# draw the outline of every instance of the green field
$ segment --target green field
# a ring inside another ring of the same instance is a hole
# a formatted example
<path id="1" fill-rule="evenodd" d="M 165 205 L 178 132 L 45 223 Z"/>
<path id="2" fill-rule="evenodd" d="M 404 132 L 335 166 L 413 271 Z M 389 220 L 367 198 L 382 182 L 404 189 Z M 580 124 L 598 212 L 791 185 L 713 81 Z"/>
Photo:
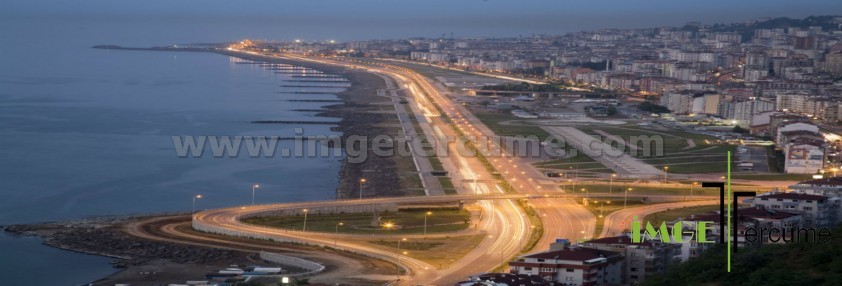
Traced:
<path id="1" fill-rule="evenodd" d="M 718 205 L 707 205 L 705 206 L 700 206 L 681 208 L 668 210 L 651 214 L 644 217 L 641 221 L 647 222 L 646 221 L 650 222 L 654 225 L 659 225 L 663 222 L 671 222 L 676 220 L 680 218 L 686 218 L 692 215 L 697 215 L 719 210 L 720 206 Z"/>
<path id="2" fill-rule="evenodd" d="M 661 195 L 681 195 L 688 196 L 692 193 L 690 184 L 678 186 L 672 184 L 661 186 L 657 184 L 652 184 L 644 186 L 630 186 L 626 184 L 615 182 L 611 187 L 607 184 L 589 184 L 580 182 L 575 185 L 577 193 L 582 193 L 581 189 L 585 189 L 591 193 L 608 193 L 610 189 L 614 194 L 623 195 L 626 189 L 631 188 L 630 194 Z M 697 184 L 692 189 L 693 195 L 719 196 L 719 190 L 712 188 L 703 188 Z M 561 186 L 567 190 L 573 187 L 573 183 L 566 183 Z"/>
<path id="3" fill-rule="evenodd" d="M 424 230 L 424 220 L 426 212 L 433 212 L 427 218 L 427 233 L 446 232 L 458 231 L 468 228 L 470 224 L 470 212 L 453 208 L 437 208 L 435 209 L 417 209 L 394 212 L 385 212 L 380 214 L 380 226 L 371 226 L 374 218 L 372 213 L 335 214 L 323 215 L 307 215 L 307 221 L 306 230 L 317 232 L 333 232 L 363 234 L 421 234 Z M 258 217 L 244 219 L 243 222 L 253 224 L 271 227 L 294 230 L 302 230 L 304 226 L 304 215 L 292 216 Z M 386 227 L 388 223 L 393 225 L 392 229 Z"/>
<path id="4" fill-rule="evenodd" d="M 424 261 L 439 269 L 445 268 L 461 258 L 479 245 L 487 235 L 461 235 L 459 236 L 431 237 L 416 239 L 409 239 L 403 240 L 399 237 L 373 240 L 370 238 L 367 240 L 352 240 L 353 242 L 366 243 L 378 248 L 395 253 L 399 253 L 406 256 Z M 401 242 L 399 246 L 398 241 Z"/>
<path id="5" fill-rule="evenodd" d="M 622 126 L 585 126 L 576 128 L 597 138 L 601 137 L 597 130 L 629 140 L 633 136 L 646 136 L 657 139 L 649 147 L 650 151 L 648 155 L 642 150 L 632 150 L 627 147 L 626 151 L 645 162 L 661 169 L 666 166 L 669 172 L 685 174 L 698 173 L 715 173 L 726 172 L 727 168 L 726 151 L 734 152 L 735 146 L 719 143 L 715 137 L 705 135 L 674 130 L 661 130 L 645 128 L 634 125 L 626 125 Z M 691 145 L 688 140 L 692 141 L 696 146 Z M 644 145 L 637 147 L 646 149 Z M 735 169 L 736 165 L 731 166 Z"/>
<path id="6" fill-rule="evenodd" d="M 525 126 L 502 124 L 502 122 L 509 121 L 521 121 L 525 119 L 519 118 L 512 115 L 506 111 L 492 112 L 494 111 L 473 111 L 474 115 L 498 136 L 537 136 L 538 139 L 543 140 L 549 137 L 549 133 L 537 126 Z"/>
<path id="7" fill-rule="evenodd" d="M 774 181 L 800 181 L 813 179 L 811 174 L 732 174 L 731 178 L 734 179 L 755 180 Z"/>

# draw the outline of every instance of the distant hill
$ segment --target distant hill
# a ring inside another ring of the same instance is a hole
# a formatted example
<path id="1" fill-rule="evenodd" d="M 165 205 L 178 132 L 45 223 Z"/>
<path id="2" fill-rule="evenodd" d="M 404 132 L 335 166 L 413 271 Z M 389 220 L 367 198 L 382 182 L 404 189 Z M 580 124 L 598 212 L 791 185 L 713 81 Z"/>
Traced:
<path id="1" fill-rule="evenodd" d="M 803 19 L 794 19 L 785 17 L 775 18 L 764 21 L 751 21 L 743 23 L 721 24 L 715 24 L 709 27 L 708 31 L 721 32 L 736 32 L 740 34 L 745 42 L 752 39 L 754 35 L 754 30 L 758 29 L 793 28 L 806 28 L 815 26 L 822 27 L 823 30 L 836 29 L 840 28 L 840 24 L 834 19 L 841 16 L 825 15 L 827 16 L 810 16 Z M 695 27 L 686 26 L 681 29 L 692 30 Z"/>
<path id="2" fill-rule="evenodd" d="M 733 261 L 731 274 L 726 272 L 726 251 L 724 246 L 709 250 L 698 257 L 669 269 L 665 275 L 655 276 L 646 280 L 645 285 L 653 286 L 670 285 L 826 285 L 840 285 L 842 281 L 842 226 L 832 229 L 832 238 L 830 242 L 822 244 L 809 242 L 765 245 L 761 247 L 747 248 L 740 248 L 739 252 L 732 254 Z"/>

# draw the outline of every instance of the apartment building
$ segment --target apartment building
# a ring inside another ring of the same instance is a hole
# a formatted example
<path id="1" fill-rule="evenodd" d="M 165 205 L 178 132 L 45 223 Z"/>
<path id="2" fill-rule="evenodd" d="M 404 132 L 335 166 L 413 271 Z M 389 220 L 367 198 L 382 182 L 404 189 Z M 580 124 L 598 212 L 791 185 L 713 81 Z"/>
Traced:
<path id="1" fill-rule="evenodd" d="M 625 235 L 596 239 L 584 242 L 582 246 L 595 249 L 617 252 L 623 254 L 623 283 L 632 285 L 641 283 L 648 277 L 662 273 L 671 265 L 677 262 L 680 250 L 680 244 L 670 244 L 652 241 L 648 241 L 639 243 L 632 243 L 631 238 Z"/>
<path id="2" fill-rule="evenodd" d="M 548 251 L 520 256 L 516 260 L 509 262 L 510 272 L 514 274 L 538 275 L 547 281 L 557 283 L 561 285 L 580 286 L 590 286 L 622 283 L 623 256 L 617 252 L 596 249 L 577 246 L 558 245 L 552 247 Z"/>

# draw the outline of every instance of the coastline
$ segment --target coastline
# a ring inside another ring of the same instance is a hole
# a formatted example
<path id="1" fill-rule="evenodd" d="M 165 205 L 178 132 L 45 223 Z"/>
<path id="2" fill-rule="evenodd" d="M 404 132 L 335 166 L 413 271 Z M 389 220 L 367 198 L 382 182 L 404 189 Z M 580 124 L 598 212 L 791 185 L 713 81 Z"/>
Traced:
<path id="1" fill-rule="evenodd" d="M 154 264 L 159 266 L 164 265 L 172 269 L 189 265 L 194 268 L 179 268 L 181 272 L 190 269 L 194 270 L 209 266 L 220 267 L 227 265 L 222 261 L 250 260 L 246 253 L 229 250 L 172 243 L 164 243 L 130 235 L 122 229 L 126 222 L 148 216 L 126 216 L 119 218 L 110 217 L 86 219 L 64 222 L 4 226 L 3 231 L 15 235 L 40 237 L 44 245 L 68 251 L 113 258 L 112 266 L 124 269 L 94 282 L 95 284 L 135 278 L 139 280 L 137 269 Z M 350 136 L 364 136 L 370 138 L 384 134 L 393 134 L 399 130 L 389 126 L 397 118 L 391 98 L 378 95 L 378 91 L 387 88 L 383 78 L 372 73 L 335 66 L 287 59 L 282 59 L 213 49 L 191 48 L 126 48 L 114 46 L 98 46 L 94 48 L 139 51 L 171 51 L 208 52 L 253 61 L 288 64 L 313 69 L 326 73 L 339 75 L 351 82 L 351 87 L 336 95 L 342 103 L 326 106 L 316 116 L 342 119 L 333 131 L 341 132 L 343 141 Z M 351 163 L 344 156 L 338 176 L 339 183 L 335 191 L 337 199 L 354 198 L 359 195 L 359 179 L 366 178 L 364 197 L 407 195 L 398 186 L 402 186 L 402 170 L 395 162 L 404 158 L 375 156 L 369 148 L 366 161 L 359 163 Z M 180 253 L 181 257 L 174 257 L 156 252 L 138 254 L 128 250 L 132 248 L 143 249 L 149 248 L 166 249 L 170 252 Z M 119 241 L 130 242 L 135 246 L 127 246 Z M 153 259 L 161 255 L 164 259 Z M 154 216 L 167 216 L 167 213 Z M 408 176 L 417 176 L 417 172 Z"/>
<path id="2" fill-rule="evenodd" d="M 324 117 L 341 118 L 340 124 L 332 130 L 342 133 L 341 137 L 344 143 L 349 136 L 364 136 L 368 138 L 373 138 L 378 135 L 389 134 L 395 134 L 397 129 L 388 127 L 389 121 L 397 120 L 397 115 L 382 113 L 380 107 L 385 105 L 392 106 L 391 99 L 378 95 L 377 91 L 387 88 L 383 78 L 368 72 L 330 65 L 287 59 L 282 59 L 217 49 L 208 49 L 204 51 L 247 60 L 274 63 L 288 64 L 313 69 L 329 74 L 340 75 L 348 80 L 351 84 L 350 88 L 335 94 L 343 103 L 325 106 L 324 111 L 317 113 L 317 116 Z M 346 155 L 343 161 L 339 176 L 339 183 L 336 192 L 337 199 L 353 198 L 359 195 L 359 180 L 365 177 L 366 181 L 364 188 L 363 197 L 389 196 L 401 196 L 407 194 L 394 187 L 406 184 L 401 180 L 406 177 L 415 177 L 402 174 L 397 161 L 399 156 L 386 157 L 378 156 L 368 150 L 367 160 L 360 163 L 349 163 Z M 154 51 L 166 51 L 166 48 L 155 48 Z M 189 51 L 203 51 L 193 49 Z"/>
<path id="3" fill-rule="evenodd" d="M 186 47 L 126 47 L 114 45 L 98 45 L 91 48 L 111 50 L 180 52 L 207 52 L 257 62 L 287 64 L 311 69 L 329 74 L 340 75 L 351 83 L 350 88 L 335 94 L 342 103 L 325 106 L 316 116 L 330 118 L 340 118 L 339 125 L 331 129 L 341 133 L 341 138 L 345 143 L 349 136 L 363 136 L 369 138 L 386 134 L 398 134 L 400 129 L 389 125 L 398 120 L 390 99 L 386 97 L 378 95 L 378 90 L 383 90 L 387 88 L 383 78 L 368 72 L 337 66 L 284 58 L 278 58 L 226 50 L 217 46 L 210 46 L 206 48 Z M 416 182 L 418 177 L 412 158 L 406 158 L 396 155 L 389 157 L 376 156 L 369 148 L 366 161 L 359 163 L 350 163 L 345 155 L 338 176 L 338 185 L 335 193 L 337 199 L 359 197 L 360 179 L 366 178 L 362 197 L 391 196 L 421 195 L 424 191 L 420 181 Z"/>

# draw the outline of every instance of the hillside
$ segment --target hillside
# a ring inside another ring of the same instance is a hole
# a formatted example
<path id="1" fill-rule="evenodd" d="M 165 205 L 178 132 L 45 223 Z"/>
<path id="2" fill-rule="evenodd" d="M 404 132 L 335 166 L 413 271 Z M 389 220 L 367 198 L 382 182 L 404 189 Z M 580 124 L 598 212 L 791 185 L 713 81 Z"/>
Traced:
<path id="1" fill-rule="evenodd" d="M 733 255 L 732 273 L 726 273 L 726 254 L 725 247 L 718 247 L 707 252 L 697 258 L 671 268 L 665 275 L 657 276 L 648 279 L 644 285 L 793 285 L 840 285 L 842 281 L 842 239 L 837 238 L 842 231 L 842 227 L 838 227 L 832 230 L 833 238 L 830 242 L 824 244 L 800 243 L 766 245 L 754 248 L 741 248 L 739 252 Z"/>

